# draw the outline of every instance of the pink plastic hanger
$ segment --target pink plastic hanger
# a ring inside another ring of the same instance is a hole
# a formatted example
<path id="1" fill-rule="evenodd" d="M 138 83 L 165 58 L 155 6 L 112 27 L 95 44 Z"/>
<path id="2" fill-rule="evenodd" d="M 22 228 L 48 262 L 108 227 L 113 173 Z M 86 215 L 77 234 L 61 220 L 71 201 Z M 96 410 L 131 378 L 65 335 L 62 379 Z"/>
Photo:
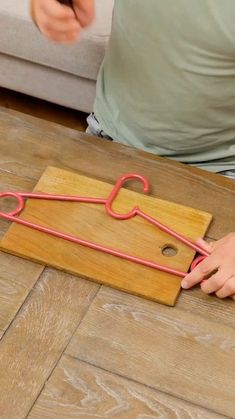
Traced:
<path id="1" fill-rule="evenodd" d="M 17 200 L 18 204 L 16 209 L 7 213 L 3 212 L 0 212 L 0 217 L 8 221 L 14 222 L 35 230 L 46 233 L 65 240 L 100 251 L 149 267 L 182 277 L 185 277 L 187 273 L 162 265 L 156 263 L 152 261 L 133 256 L 129 254 L 89 241 L 49 228 L 24 220 L 18 217 L 25 206 L 25 199 L 37 199 L 63 201 L 88 203 L 104 205 L 108 215 L 118 220 L 126 220 L 138 216 L 142 218 L 183 243 L 200 254 L 199 258 L 195 259 L 190 268 L 193 268 L 202 260 L 210 254 L 203 249 L 182 235 L 171 229 L 154 218 L 143 212 L 138 206 L 134 207 L 131 211 L 126 214 L 116 213 L 112 208 L 113 203 L 120 190 L 127 181 L 137 179 L 143 183 L 144 190 L 145 194 L 149 192 L 149 183 L 146 177 L 138 174 L 128 173 L 119 178 L 112 190 L 110 194 L 107 198 L 98 198 L 63 195 L 58 195 L 43 193 L 34 193 L 6 192 L 0 193 L 0 198 L 11 197 L 15 198 Z"/>

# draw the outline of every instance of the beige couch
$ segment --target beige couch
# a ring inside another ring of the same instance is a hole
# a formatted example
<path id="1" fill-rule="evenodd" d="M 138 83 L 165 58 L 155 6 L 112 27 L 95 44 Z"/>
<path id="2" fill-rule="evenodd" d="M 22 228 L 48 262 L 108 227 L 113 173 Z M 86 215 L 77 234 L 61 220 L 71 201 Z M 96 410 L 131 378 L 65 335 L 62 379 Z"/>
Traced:
<path id="1" fill-rule="evenodd" d="M 69 46 L 58 45 L 47 40 L 40 34 L 31 21 L 29 14 L 29 0 L 0 0 L 0 86 L 24 93 L 69 107 L 87 112 L 91 112 L 94 99 L 97 74 L 104 55 L 110 33 L 113 4 L 114 0 L 96 0 L 96 21 L 90 28 L 84 31 L 80 42 Z"/>

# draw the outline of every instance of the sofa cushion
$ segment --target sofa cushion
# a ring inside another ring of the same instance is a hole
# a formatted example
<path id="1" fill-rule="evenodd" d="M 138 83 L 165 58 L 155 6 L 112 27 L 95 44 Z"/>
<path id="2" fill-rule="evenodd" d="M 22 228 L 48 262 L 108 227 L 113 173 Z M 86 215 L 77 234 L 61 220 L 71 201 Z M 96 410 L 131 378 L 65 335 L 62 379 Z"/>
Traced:
<path id="1" fill-rule="evenodd" d="M 114 0 L 96 0 L 96 21 L 87 29 L 83 31 L 80 42 L 69 45 L 60 45 L 50 41 L 43 37 L 32 22 L 29 13 L 29 0 L 0 0 L 0 52 L 12 56 L 45 66 L 57 69 L 65 72 L 92 80 L 96 80 L 97 74 L 104 55 L 105 48 L 107 44 L 111 28 L 112 11 Z"/>

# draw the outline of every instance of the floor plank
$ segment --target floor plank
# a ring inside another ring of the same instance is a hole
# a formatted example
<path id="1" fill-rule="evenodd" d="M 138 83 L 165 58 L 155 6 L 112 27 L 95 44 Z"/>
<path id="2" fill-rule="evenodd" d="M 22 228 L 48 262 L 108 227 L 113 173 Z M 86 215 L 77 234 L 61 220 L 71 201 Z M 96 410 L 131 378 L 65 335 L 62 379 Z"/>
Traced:
<path id="1" fill-rule="evenodd" d="M 81 362 L 64 355 L 43 390 L 40 396 L 29 415 L 27 419 L 52 419 L 87 418 L 87 417 L 109 419 L 113 418 L 122 419 L 164 418 L 171 419 L 179 418 L 184 419 L 221 419 L 225 416 L 218 415 L 214 412 L 209 411 L 174 398 L 139 384 Z"/>
<path id="2" fill-rule="evenodd" d="M 76 358 L 150 386 L 156 389 L 180 398 L 230 417 L 234 416 L 235 382 L 235 370 L 231 366 L 235 364 L 235 329 L 213 322 L 197 314 L 200 310 L 199 304 L 195 313 L 189 313 L 176 308 L 171 308 L 139 299 L 123 293 L 103 288 L 93 303 L 67 349 L 66 353 Z M 233 304 L 233 319 L 235 312 L 235 307 L 232 301 L 228 301 L 223 304 Z"/>
<path id="3" fill-rule="evenodd" d="M 87 281 L 80 280 L 53 270 L 45 270 L 20 312 L 0 342 L 0 367 L 1 371 L 0 380 L 1 395 L 0 402 L 1 419 L 18 419 L 25 418 L 42 388 L 45 381 L 51 373 L 83 316 L 99 288 L 97 286 Z"/>
<path id="4" fill-rule="evenodd" d="M 185 315 L 192 313 L 197 313 L 197 315 L 203 318 L 222 325 L 228 326 L 235 329 L 235 306 L 234 301 L 230 300 L 224 300 L 217 298 L 213 295 L 204 294 L 199 286 L 187 291 L 182 292 L 178 300 L 177 304 L 177 308 L 185 312 Z"/>
<path id="5" fill-rule="evenodd" d="M 43 270 L 42 266 L 0 252 L 0 336 L 4 333 L 12 321 L 39 277 Z M 30 191 L 33 187 L 35 182 L 28 179 L 21 178 L 15 175 L 0 170 L 0 191 L 5 191 L 9 190 L 13 191 Z M 8 211 L 14 208 L 15 202 L 9 199 L 5 199 L 1 204 L 1 208 L 0 211 Z M 0 220 L 0 240 L 9 227 L 9 223 L 3 220 Z"/>
<path id="6" fill-rule="evenodd" d="M 149 177 L 152 187 L 152 194 L 164 199 L 210 212 L 214 215 L 214 220 L 208 234 L 215 239 L 219 238 L 233 230 L 235 223 L 235 183 L 218 175 L 212 175 L 194 168 L 189 169 L 186 165 L 176 164 L 169 160 L 159 158 L 155 156 L 103 140 L 85 135 L 64 127 L 14 112 L 1 109 L 0 114 L 0 169 L 31 179 L 37 180 L 48 165 L 76 171 L 88 176 L 113 183 L 122 174 L 126 172 L 138 172 Z M 223 205 L 218 205 L 218 202 L 223 202 Z M 177 188 L 174 186 L 177 181 Z"/>
<path id="7" fill-rule="evenodd" d="M 15 316 L 38 279 L 44 268 L 42 265 L 37 264 L 0 252 L 0 334 L 3 334 L 13 320 Z"/>
<path id="8" fill-rule="evenodd" d="M 55 122 L 62 125 L 81 131 L 85 131 L 87 125 L 86 120 L 87 114 L 71 109 L 48 102 L 40 99 L 17 92 L 7 89 L 0 87 L 0 106 L 18 111 L 30 115 L 49 121 Z"/>

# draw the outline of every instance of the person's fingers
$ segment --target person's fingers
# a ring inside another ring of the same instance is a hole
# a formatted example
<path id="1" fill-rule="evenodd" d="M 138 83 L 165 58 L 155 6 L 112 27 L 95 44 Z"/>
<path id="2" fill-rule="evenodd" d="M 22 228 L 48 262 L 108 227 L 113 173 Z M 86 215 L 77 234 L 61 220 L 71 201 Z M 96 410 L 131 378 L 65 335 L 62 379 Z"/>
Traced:
<path id="1" fill-rule="evenodd" d="M 74 12 L 71 7 L 64 5 L 60 3 L 56 0 L 49 0 L 51 1 L 46 0 L 42 0 L 39 6 L 39 10 L 43 13 L 50 18 L 61 20 L 64 20 L 69 19 L 74 17 Z"/>
<path id="2" fill-rule="evenodd" d="M 63 4 L 56 0 L 32 0 L 31 3 L 32 7 L 31 14 L 34 21 L 43 35 L 54 41 L 66 43 L 78 40 L 80 35 L 81 27 L 87 26 L 94 18 L 94 0 L 73 0 L 73 7 Z"/>
<path id="3" fill-rule="evenodd" d="M 206 279 L 215 272 L 218 268 L 220 264 L 218 259 L 216 256 L 215 258 L 213 254 L 204 259 L 201 263 L 197 265 L 193 271 L 188 274 L 182 281 L 181 284 L 182 288 L 187 289 L 188 289 L 195 285 L 199 283 L 203 280 Z"/>
<path id="4" fill-rule="evenodd" d="M 81 26 L 84 27 L 88 26 L 93 20 L 95 15 L 95 1 L 93 0 L 73 0 L 73 7 L 76 14 L 78 20 Z"/>
<path id="5" fill-rule="evenodd" d="M 225 298 L 231 296 L 233 296 L 235 292 L 235 275 L 233 275 L 228 279 L 227 280 L 222 288 L 216 292 L 217 297 L 221 298 Z"/>
<path id="6" fill-rule="evenodd" d="M 40 30 L 48 29 L 55 22 L 57 22 L 57 25 L 63 25 L 67 23 L 71 24 L 71 22 L 78 24 L 75 13 L 73 11 L 70 7 L 61 4 L 55 0 L 41 0 L 37 1 L 31 2 L 31 14 L 34 21 Z"/>
<path id="7" fill-rule="evenodd" d="M 196 244 L 200 246 L 203 249 L 209 253 L 211 253 L 213 251 L 215 242 L 214 244 L 213 242 L 211 243 L 206 242 L 204 239 L 200 238 L 196 240 Z"/>
<path id="8" fill-rule="evenodd" d="M 54 19 L 52 20 L 45 18 L 41 22 L 43 28 L 42 30 L 43 34 L 46 31 L 62 33 L 75 32 L 75 31 L 79 32 L 81 28 L 78 21 L 74 18 L 66 20 L 62 20 Z"/>
<path id="9" fill-rule="evenodd" d="M 72 9 L 67 6 L 61 4 L 55 0 L 42 0 L 39 2 L 34 2 L 36 11 L 36 23 L 42 34 L 46 36 L 51 40 L 58 42 L 67 43 L 72 42 L 78 40 L 80 35 L 81 27 L 77 19 L 75 14 Z"/>
<path id="10" fill-rule="evenodd" d="M 235 301 L 235 258 L 234 253 L 235 237 L 235 233 L 230 233 L 229 235 L 213 243 L 206 243 L 203 239 L 197 240 L 197 244 L 203 249 L 210 253 L 205 259 L 194 268 L 190 274 L 186 275 L 182 282 L 182 288 L 187 289 L 200 282 L 202 291 L 208 294 L 215 293 L 220 298 L 232 297 Z"/>
<path id="11" fill-rule="evenodd" d="M 80 33 L 76 31 L 74 32 L 68 31 L 70 32 L 54 32 L 45 30 L 43 33 L 49 39 L 56 42 L 65 43 L 70 43 L 78 40 L 80 35 Z"/>
<path id="12" fill-rule="evenodd" d="M 210 276 L 207 280 L 203 281 L 202 280 L 201 287 L 202 291 L 207 294 L 210 294 L 218 291 L 223 287 L 227 280 L 231 275 L 231 274 L 228 270 L 226 273 L 226 270 L 221 268 L 215 274 Z"/>

